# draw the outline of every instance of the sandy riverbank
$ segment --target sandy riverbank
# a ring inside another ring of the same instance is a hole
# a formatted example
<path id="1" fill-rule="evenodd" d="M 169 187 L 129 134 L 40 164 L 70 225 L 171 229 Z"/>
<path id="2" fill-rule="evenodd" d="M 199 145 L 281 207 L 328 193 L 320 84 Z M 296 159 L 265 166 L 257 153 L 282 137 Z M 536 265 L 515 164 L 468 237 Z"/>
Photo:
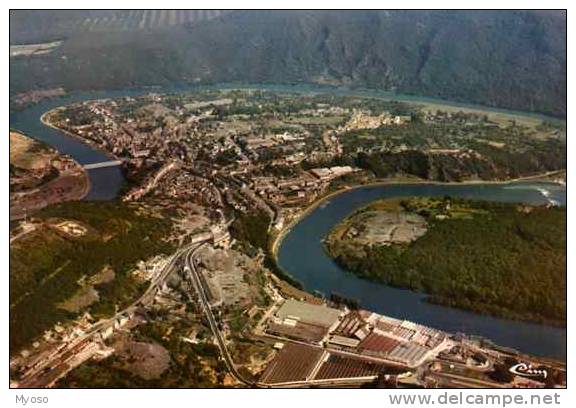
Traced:
<path id="1" fill-rule="evenodd" d="M 67 161 L 68 164 L 66 168 L 58 170 L 58 175 L 54 179 L 36 186 L 36 187 L 18 192 L 11 192 L 10 197 L 10 221 L 18 220 L 46 207 L 52 205 L 67 201 L 75 201 L 84 199 L 89 193 L 91 188 L 91 182 L 86 170 L 79 163 L 69 156 L 63 156 L 56 148 L 50 147 L 47 151 L 47 157 L 39 162 L 29 158 L 32 168 L 47 166 L 52 167 L 51 161 Z M 25 154 L 34 155 L 34 153 L 28 153 L 15 149 L 14 155 L 18 154 L 18 157 L 14 157 L 14 161 L 20 158 L 19 164 L 27 162 L 23 158 Z M 40 143 L 33 138 L 18 131 L 17 133 L 29 139 L 35 143 Z M 10 146 L 13 147 L 18 147 L 30 149 L 30 146 Z"/>

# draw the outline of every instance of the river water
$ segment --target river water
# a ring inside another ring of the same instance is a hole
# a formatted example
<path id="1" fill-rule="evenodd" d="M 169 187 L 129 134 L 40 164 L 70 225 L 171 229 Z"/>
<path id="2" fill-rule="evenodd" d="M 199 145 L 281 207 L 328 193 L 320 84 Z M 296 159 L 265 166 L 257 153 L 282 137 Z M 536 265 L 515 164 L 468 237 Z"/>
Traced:
<path id="1" fill-rule="evenodd" d="M 528 353 L 566 359 L 566 329 L 496 318 L 450 308 L 424 303 L 424 295 L 405 290 L 397 289 L 360 279 L 342 269 L 324 252 L 321 241 L 332 227 L 351 212 L 379 198 L 402 196 L 437 196 L 450 195 L 479 199 L 534 203 L 539 204 L 551 199 L 561 204 L 566 204 L 566 189 L 551 184 L 537 183 L 517 183 L 509 185 L 401 185 L 366 187 L 349 191 L 335 197 L 315 210 L 295 226 L 285 238 L 279 249 L 279 263 L 284 270 L 302 283 L 308 291 L 318 290 L 326 294 L 334 292 L 360 300 L 362 307 L 399 318 L 403 318 L 451 332 L 462 332 L 484 336 L 501 345 L 512 347 Z M 225 84 L 205 87 L 176 85 L 171 87 L 107 91 L 78 92 L 62 97 L 43 101 L 24 110 L 10 113 L 10 127 L 49 144 L 61 152 L 69 155 L 82 164 L 102 162 L 111 159 L 105 153 L 59 131 L 43 125 L 40 120 L 43 113 L 56 107 L 87 100 L 141 95 L 150 92 L 181 92 L 202 89 L 257 88 L 275 91 L 310 92 L 329 92 L 343 96 L 351 91 L 304 86 Z M 110 200 L 116 197 L 123 186 L 124 178 L 119 166 L 89 170 L 88 174 L 91 182 L 91 190 L 86 199 L 91 200 Z M 438 100 L 409 97 L 382 92 L 366 91 L 365 95 L 413 102 Z M 550 193 L 549 197 L 542 195 L 543 188 Z M 359 90 L 353 94 L 363 94 Z"/>
<path id="2" fill-rule="evenodd" d="M 323 249 L 322 240 L 335 225 L 352 212 L 377 199 L 407 196 L 449 196 L 496 201 L 543 204 L 551 200 L 562 205 L 566 204 L 566 188 L 550 183 L 514 183 L 505 185 L 489 184 L 476 185 L 406 184 L 364 187 L 347 191 L 331 198 L 298 222 L 286 236 L 278 249 L 278 260 L 281 268 L 303 284 L 304 288 L 309 291 L 317 290 L 327 295 L 334 292 L 360 301 L 361 307 L 401 319 L 405 319 L 454 333 L 459 332 L 483 336 L 502 346 L 508 346 L 527 353 L 562 359 L 566 359 L 566 329 L 498 318 L 452 308 L 430 304 L 424 301 L 425 295 L 407 290 L 399 289 L 361 279 L 343 269 L 332 260 Z"/>
<path id="3" fill-rule="evenodd" d="M 57 107 L 89 99 L 95 99 L 103 97 L 111 97 L 114 93 L 106 93 L 92 92 L 90 93 L 78 93 L 68 96 L 45 100 L 24 110 L 10 113 L 10 128 L 18 130 L 29 136 L 44 142 L 55 148 L 61 153 L 69 155 L 82 165 L 107 161 L 111 158 L 102 151 L 88 145 L 77 139 L 57 130 L 44 125 L 41 121 L 41 116 L 46 112 Z M 87 171 L 91 184 L 91 188 L 86 198 L 88 200 L 107 200 L 114 199 L 123 186 L 124 178 L 120 167 L 108 167 Z"/>

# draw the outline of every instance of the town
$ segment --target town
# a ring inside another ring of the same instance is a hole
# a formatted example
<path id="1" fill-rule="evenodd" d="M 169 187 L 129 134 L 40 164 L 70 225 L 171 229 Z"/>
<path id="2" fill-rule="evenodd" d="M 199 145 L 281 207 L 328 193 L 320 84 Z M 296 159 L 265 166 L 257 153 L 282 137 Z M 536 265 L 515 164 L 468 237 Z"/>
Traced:
<path id="1" fill-rule="evenodd" d="M 83 277 L 79 284 L 94 298 L 83 307 L 74 308 L 74 318 L 58 322 L 11 355 L 11 385 L 15 387 L 48 387 L 83 386 L 103 370 L 129 372 L 133 381 L 165 386 L 334 387 L 564 387 L 567 372 L 563 362 L 526 355 L 462 333 L 448 333 L 414 322 L 365 311 L 355 301 L 333 294 L 307 293 L 275 264 L 274 249 L 285 232 L 319 199 L 340 189 L 384 179 L 450 181 L 482 179 L 501 180 L 564 169 L 566 157 L 556 153 L 564 148 L 565 129 L 535 121 L 518 123 L 499 114 L 495 119 L 474 111 L 448 111 L 394 101 L 312 94 L 295 95 L 252 90 L 231 90 L 176 94 L 156 94 L 81 102 L 49 111 L 42 118 L 43 122 L 110 154 L 109 166 L 121 166 L 128 182 L 120 203 L 138 214 L 170 214 L 170 235 L 162 238 L 176 250 L 155 254 L 131 267 L 130 276 L 141 288 L 138 297 L 122 307 L 114 306 L 110 315 L 94 317 L 86 308 L 102 295 L 95 289 L 104 276 Z M 72 241 L 86 236 L 105 236 L 89 221 L 28 216 L 21 228 L 50 229 Z M 126 385 L 120 376 L 111 376 L 110 387 Z M 193 369 L 196 383 L 186 383 L 182 376 Z M 520 163 L 519 152 L 535 159 Z M 407 136 L 416 129 L 422 132 L 422 137 Z M 14 241 L 25 248 L 26 236 Z"/>

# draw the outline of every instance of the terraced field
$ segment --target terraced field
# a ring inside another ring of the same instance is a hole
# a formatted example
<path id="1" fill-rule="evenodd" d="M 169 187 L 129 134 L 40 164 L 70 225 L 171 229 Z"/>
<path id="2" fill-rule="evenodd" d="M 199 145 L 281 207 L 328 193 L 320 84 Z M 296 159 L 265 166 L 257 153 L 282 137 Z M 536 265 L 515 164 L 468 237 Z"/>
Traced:
<path id="1" fill-rule="evenodd" d="M 47 37 L 66 37 L 72 34 L 91 32 L 101 32 L 118 31 L 127 32 L 132 31 L 160 29 L 172 26 L 196 23 L 213 19 L 223 15 L 227 11 L 213 10 L 71 10 L 48 14 L 40 14 L 34 11 L 18 11 L 10 16 L 17 23 L 19 19 L 23 21 L 29 19 L 38 20 L 31 32 L 37 35 Z M 10 34 L 19 34 L 14 32 Z"/>
<path id="2" fill-rule="evenodd" d="M 121 10 L 117 11 L 113 11 L 93 12 L 96 14 L 76 21 L 74 26 L 86 28 L 90 31 L 110 30 L 131 31 L 136 30 L 161 28 L 180 24 L 193 23 L 208 20 L 219 16 L 224 12 L 217 10 Z"/>

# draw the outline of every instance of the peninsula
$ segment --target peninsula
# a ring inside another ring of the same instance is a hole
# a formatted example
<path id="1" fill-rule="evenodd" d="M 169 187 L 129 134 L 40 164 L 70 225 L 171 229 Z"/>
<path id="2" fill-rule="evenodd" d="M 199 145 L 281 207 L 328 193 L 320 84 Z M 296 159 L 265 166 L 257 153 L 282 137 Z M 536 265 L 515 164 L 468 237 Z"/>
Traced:
<path id="1" fill-rule="evenodd" d="M 485 202 L 443 197 L 379 200 L 347 217 L 330 232 L 325 241 L 326 249 L 333 258 L 346 269 L 364 278 L 426 293 L 430 302 L 506 317 L 563 325 L 566 321 L 566 208 Z"/>

